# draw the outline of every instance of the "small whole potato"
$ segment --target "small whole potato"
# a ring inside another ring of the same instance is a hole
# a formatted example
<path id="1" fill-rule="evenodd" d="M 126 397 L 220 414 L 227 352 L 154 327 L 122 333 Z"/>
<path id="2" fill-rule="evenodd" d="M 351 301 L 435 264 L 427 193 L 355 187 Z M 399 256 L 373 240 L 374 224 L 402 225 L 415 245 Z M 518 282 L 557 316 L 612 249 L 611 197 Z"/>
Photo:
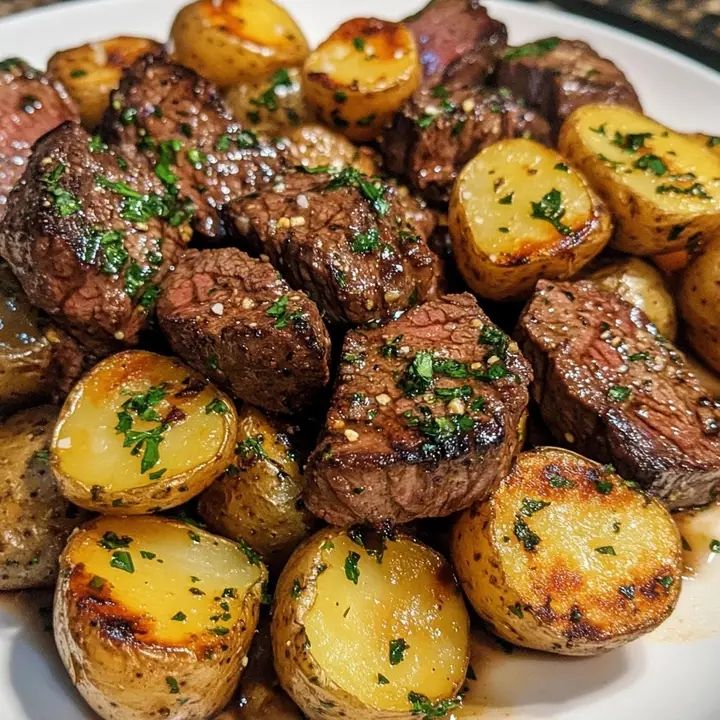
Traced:
<path id="1" fill-rule="evenodd" d="M 228 88 L 243 82 L 252 82 L 277 70 L 301 65 L 308 53 L 307 41 L 298 25 L 284 8 L 272 0 L 198 0 L 184 7 L 178 13 L 171 28 L 171 40 L 174 46 L 174 57 L 180 63 L 190 68 L 222 88 Z"/>
<path id="2" fill-rule="evenodd" d="M 675 340 L 677 333 L 677 314 L 674 300 L 659 271 L 641 259 L 628 257 L 624 259 L 611 262 L 590 273 L 588 279 L 592 280 L 608 291 L 614 292 L 627 302 L 641 309 L 664 337 L 671 341 Z"/>

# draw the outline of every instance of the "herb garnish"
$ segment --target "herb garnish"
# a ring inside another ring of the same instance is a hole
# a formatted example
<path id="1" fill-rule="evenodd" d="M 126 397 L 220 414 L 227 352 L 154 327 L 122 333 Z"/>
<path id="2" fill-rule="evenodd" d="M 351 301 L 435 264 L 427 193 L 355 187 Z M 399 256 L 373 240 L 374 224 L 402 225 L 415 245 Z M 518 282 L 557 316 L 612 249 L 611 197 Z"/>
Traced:
<path id="1" fill-rule="evenodd" d="M 659 185 L 656 189 L 656 193 L 661 194 L 676 194 L 687 195 L 703 199 L 711 199 L 711 197 L 706 191 L 701 183 L 696 182 L 688 187 L 682 187 L 670 184 L 665 184 Z"/>
<path id="2" fill-rule="evenodd" d="M 548 501 L 537 500 L 528 498 L 524 498 L 521 503 L 521 507 L 518 513 L 526 517 L 530 517 L 537 512 L 552 504 Z"/>
<path id="3" fill-rule="evenodd" d="M 283 329 L 287 328 L 290 322 L 295 322 L 302 317 L 302 312 L 298 310 L 288 313 L 289 296 L 286 294 L 281 296 L 267 309 L 266 314 L 270 317 L 275 318 L 274 329 Z"/>
<path id="4" fill-rule="evenodd" d="M 133 538 L 126 536 L 118 536 L 114 531 L 106 531 L 103 535 L 100 541 L 98 541 L 98 545 L 104 549 L 113 550 L 121 548 L 127 548 L 132 543 Z"/>
<path id="5" fill-rule="evenodd" d="M 404 660 L 405 651 L 410 647 L 403 638 L 398 638 L 390 641 L 389 644 L 389 663 L 394 666 L 398 664 Z"/>
<path id="6" fill-rule="evenodd" d="M 135 569 L 130 552 L 118 550 L 112 553 L 110 561 L 111 567 L 122 570 L 129 573 L 134 573 Z"/>
<path id="7" fill-rule="evenodd" d="M 627 152 L 636 152 L 645 146 L 645 140 L 652 137 L 652 133 L 633 133 L 623 134 L 616 131 L 612 143 L 614 145 L 621 148 Z"/>
<path id="8" fill-rule="evenodd" d="M 622 402 L 628 399 L 632 392 L 629 387 L 623 386 L 614 385 L 609 388 L 607 395 L 608 399 L 614 402 Z"/>
<path id="9" fill-rule="evenodd" d="M 613 546 L 602 546 L 594 549 L 600 554 L 607 555 L 616 556 L 615 550 Z"/>
<path id="10" fill-rule="evenodd" d="M 178 681 L 173 676 L 167 676 L 165 679 L 167 684 L 169 688 L 170 694 L 179 694 L 180 690 Z"/>
<path id="11" fill-rule="evenodd" d="M 213 398 L 205 407 L 205 413 L 208 414 L 214 413 L 219 414 L 226 414 L 229 410 L 227 404 L 219 398 Z"/>
<path id="12" fill-rule="evenodd" d="M 282 87 L 291 88 L 293 83 L 287 69 L 281 68 L 276 71 L 270 79 L 270 84 L 268 88 L 256 98 L 250 99 L 250 103 L 258 107 L 263 107 L 272 112 L 276 111 L 279 106 L 277 89 Z"/>
<path id="13" fill-rule="evenodd" d="M 350 551 L 345 560 L 344 567 L 346 578 L 357 586 L 360 572 L 358 567 L 358 563 L 361 557 L 356 551 Z"/>
<path id="14" fill-rule="evenodd" d="M 176 614 L 171 617 L 171 620 L 181 622 L 185 621 L 187 618 L 186 614 L 179 610 Z"/>
<path id="15" fill-rule="evenodd" d="M 530 215 L 534 218 L 547 221 L 551 224 L 563 235 L 568 235 L 572 232 L 571 228 L 561 222 L 562 219 L 565 215 L 566 211 L 562 203 L 562 196 L 559 190 L 553 188 L 550 192 L 546 193 L 539 202 L 531 202 L 532 211 Z"/>
<path id="16" fill-rule="evenodd" d="M 538 57 L 546 54 L 556 48 L 560 42 L 559 37 L 551 37 L 526 44 L 508 50 L 503 57 L 504 60 L 511 60 L 528 57 Z"/>
<path id="17" fill-rule="evenodd" d="M 261 557 L 259 553 L 252 549 L 244 539 L 238 538 L 236 542 L 242 551 L 243 551 L 251 565 L 259 566 L 261 563 Z"/>
<path id="18" fill-rule="evenodd" d="M 64 163 L 59 162 L 52 170 L 41 178 L 41 182 L 45 185 L 46 190 L 54 197 L 54 205 L 60 217 L 68 217 L 80 211 L 81 204 L 78 198 L 71 192 L 60 186 L 59 182 L 61 177 L 65 174 L 67 167 Z"/>
<path id="19" fill-rule="evenodd" d="M 634 167 L 639 169 L 648 170 L 657 176 L 662 176 L 667 173 L 668 169 L 666 165 L 661 158 L 653 154 L 647 154 L 642 156 L 635 161 Z"/>
<path id="20" fill-rule="evenodd" d="M 541 539 L 537 534 L 533 532 L 519 514 L 517 514 L 515 520 L 513 529 L 516 537 L 523 545 L 526 550 L 531 552 L 535 550 Z"/>
<path id="21" fill-rule="evenodd" d="M 351 248 L 352 252 L 360 254 L 366 254 L 372 252 L 378 248 L 380 243 L 379 238 L 379 232 L 376 227 L 372 227 L 367 232 L 354 234 L 351 243 Z"/>
<path id="22" fill-rule="evenodd" d="M 346 167 L 338 171 L 331 170 L 333 176 L 325 187 L 330 190 L 345 187 L 353 187 L 358 189 L 361 193 L 371 204 L 375 212 L 380 216 L 384 216 L 389 212 L 390 206 L 389 202 L 385 197 L 388 188 L 380 183 L 372 180 L 353 167 Z"/>
<path id="23" fill-rule="evenodd" d="M 452 710 L 459 708 L 462 703 L 462 696 L 459 695 L 453 698 L 432 702 L 426 695 L 412 691 L 408 693 L 408 700 L 411 705 L 411 713 L 414 715 L 421 715 L 423 720 L 434 720 L 438 718 L 444 718 Z"/>

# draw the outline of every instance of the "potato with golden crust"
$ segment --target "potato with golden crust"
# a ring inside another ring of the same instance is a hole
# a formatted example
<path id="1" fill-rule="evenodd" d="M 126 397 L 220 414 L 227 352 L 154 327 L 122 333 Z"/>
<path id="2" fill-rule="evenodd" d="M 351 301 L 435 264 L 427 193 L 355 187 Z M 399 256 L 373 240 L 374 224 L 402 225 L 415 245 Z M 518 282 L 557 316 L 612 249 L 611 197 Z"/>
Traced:
<path id="1" fill-rule="evenodd" d="M 232 461 L 237 426 L 235 409 L 231 400 L 198 374 L 177 360 L 145 351 L 133 350 L 114 355 L 102 361 L 80 380 L 65 401 L 52 438 L 52 467 L 63 495 L 81 507 L 108 514 L 139 514 L 172 508 L 183 503 L 203 491 Z"/>
<path id="2" fill-rule="evenodd" d="M 612 220 L 604 204 L 591 189 L 582 174 L 568 165 L 559 153 L 532 140 L 512 139 L 496 143 L 484 149 L 464 167 L 455 184 L 450 202 L 449 225 L 458 269 L 473 291 L 484 297 L 496 300 L 519 300 L 528 296 L 538 279 L 567 279 L 575 274 L 605 248 L 612 232 Z"/>
<path id="3" fill-rule="evenodd" d="M 277 70 L 301 65 L 310 51 L 301 29 L 287 11 L 273 0 L 198 0 L 183 7 L 175 17 L 170 34 L 175 60 L 223 88 L 228 88 L 241 82 L 256 80 Z"/>
<path id="4" fill-rule="evenodd" d="M 303 82 L 306 99 L 319 118 L 328 125 L 342 132 L 354 141 L 370 141 L 378 136 L 382 128 L 418 88 L 422 74 L 416 42 L 410 29 L 403 24 L 371 18 L 355 18 L 342 24 L 307 57 L 303 70 Z"/>
<path id="5" fill-rule="evenodd" d="M 71 531 L 83 519 L 84 514 L 65 500 L 59 492 L 49 464 L 49 443 L 57 416 L 57 408 L 46 405 L 21 411 L 4 420 L 0 425 L 0 590 L 19 590 L 53 585 L 57 575 L 58 557 Z"/>
<path id="6" fill-rule="evenodd" d="M 108 39 L 89 43 L 55 53 L 48 62 L 48 72 L 56 79 L 60 80 L 78 107 L 81 121 L 86 128 L 92 129 L 98 125 L 109 103 L 109 94 L 119 86 L 122 73 L 138 58 L 149 53 L 159 53 L 162 49 L 161 44 L 148 38 L 125 36 L 118 36 Z"/>
<path id="7" fill-rule="evenodd" d="M 683 271 L 680 284 L 679 307 L 685 324 L 687 340 L 701 360 L 717 371 L 720 370 L 720 237 L 716 237 L 705 246 Z"/>
<path id="8" fill-rule="evenodd" d="M 461 583 L 471 604 L 499 637 L 520 646 L 566 655 L 592 655 L 620 646 L 655 628 L 669 616 L 678 600 L 683 566 L 679 532 L 670 514 L 661 504 L 615 474 L 611 466 L 602 466 L 570 451 L 543 446 L 521 454 L 510 474 L 504 478 L 486 503 L 463 512 L 452 530 L 451 555 Z"/>
<path id="9" fill-rule="evenodd" d="M 309 533 L 315 518 L 304 508 L 301 498 L 304 485 L 304 479 L 288 437 L 266 414 L 249 405 L 245 405 L 238 411 L 238 428 L 235 458 L 220 477 L 200 496 L 197 512 L 212 531 L 233 539 L 241 538 L 261 554 L 271 566 L 284 561 L 301 540 Z"/>
<path id="10" fill-rule="evenodd" d="M 282 686 L 310 720 L 356 718 L 367 720 L 409 720 L 423 714 L 440 718 L 457 706 L 468 663 L 470 619 L 448 563 L 435 551 L 402 533 L 390 539 L 372 531 L 325 529 L 310 537 L 291 557 L 279 579 L 274 598 L 272 637 L 275 665 Z"/>
<path id="11" fill-rule="evenodd" d="M 615 218 L 617 230 L 612 246 L 631 255 L 658 255 L 694 246 L 720 232 L 720 156 L 688 137 L 675 132 L 627 107 L 600 105 L 586 105 L 574 111 L 562 125 L 558 143 L 560 151 L 582 172 L 608 205 Z"/>
<path id="12" fill-rule="evenodd" d="M 152 716 L 180 720 L 212 717 L 229 701 L 239 681 L 258 620 L 259 608 L 267 573 L 254 551 L 173 518 L 147 517 L 99 517 L 75 532 L 62 553 L 54 603 L 54 633 L 60 656 L 75 686 L 94 711 L 106 720 L 144 720 Z"/>
<path id="13" fill-rule="evenodd" d="M 660 272 L 650 264 L 638 258 L 628 257 L 603 264 L 586 277 L 610 292 L 614 292 L 627 302 L 641 309 L 664 337 L 671 341 L 675 340 L 677 333 L 677 313 L 674 300 Z"/>

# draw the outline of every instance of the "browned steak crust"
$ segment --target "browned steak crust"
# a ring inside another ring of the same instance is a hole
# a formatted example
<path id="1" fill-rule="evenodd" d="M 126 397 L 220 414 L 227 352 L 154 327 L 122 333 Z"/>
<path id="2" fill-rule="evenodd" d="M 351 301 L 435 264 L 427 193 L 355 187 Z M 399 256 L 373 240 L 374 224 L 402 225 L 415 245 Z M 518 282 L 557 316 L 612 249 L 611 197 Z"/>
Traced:
<path id="1" fill-rule="evenodd" d="M 330 409 L 319 443 L 308 462 L 306 502 L 311 511 L 332 524 L 370 523 L 383 528 L 418 518 L 449 515 L 486 496 L 493 481 L 508 472 L 520 441 L 518 429 L 527 404 L 530 369 L 512 341 L 491 323 L 470 294 L 448 295 L 415 308 L 383 327 L 349 331 L 344 343 L 340 369 Z"/>
<path id="2" fill-rule="evenodd" d="M 540 281 L 518 325 L 518 337 L 521 349 L 532 363 L 535 377 L 531 393 L 539 405 L 545 423 L 557 439 L 589 457 L 614 464 L 626 479 L 636 481 L 672 508 L 709 503 L 720 488 L 720 404 L 710 398 L 674 346 L 660 336 L 642 311 L 590 282 L 562 283 Z"/>

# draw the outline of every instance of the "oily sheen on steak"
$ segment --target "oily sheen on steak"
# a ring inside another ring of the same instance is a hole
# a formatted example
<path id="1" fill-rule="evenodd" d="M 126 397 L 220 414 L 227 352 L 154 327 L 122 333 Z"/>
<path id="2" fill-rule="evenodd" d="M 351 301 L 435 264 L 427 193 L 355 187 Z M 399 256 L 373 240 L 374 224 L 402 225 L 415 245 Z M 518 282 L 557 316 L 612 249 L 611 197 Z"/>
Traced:
<path id="1" fill-rule="evenodd" d="M 519 426 L 527 405 L 530 368 L 512 341 L 491 323 L 470 294 L 447 295 L 409 310 L 399 319 L 379 328 L 351 330 L 346 337 L 332 402 L 320 440 L 309 461 L 307 473 L 306 504 L 311 511 L 333 525 L 364 523 L 386 528 L 418 518 L 449 515 L 484 497 L 494 479 L 508 472 L 519 445 Z"/>
<path id="2" fill-rule="evenodd" d="M 158 320 L 174 351 L 189 364 L 216 382 L 228 388 L 234 396 L 270 411 L 286 413 L 295 412 L 313 402 L 329 381 L 330 340 L 316 305 L 300 291 L 291 290 L 269 263 L 254 259 L 237 249 L 227 248 L 214 250 L 188 250 L 164 283 L 157 310 Z"/>
<path id="3" fill-rule="evenodd" d="M 540 281 L 518 325 L 518 339 L 522 350 L 532 364 L 535 377 L 531 393 L 539 405 L 545 423 L 558 440 L 596 460 L 613 463 L 623 477 L 635 481 L 674 509 L 711 502 L 720 488 L 720 404 L 710 397 L 690 370 L 680 352 L 660 336 L 645 314 L 613 293 L 602 291 L 593 282 L 559 283 Z"/>
<path id="4" fill-rule="evenodd" d="M 357 324 L 388 317 L 434 295 L 439 277 L 439 262 L 426 243 L 434 225 L 434 217 L 401 188 L 367 176 L 350 167 L 329 174 L 326 167 L 287 174 L 269 190 L 237 200 L 229 205 L 228 213 L 238 237 L 251 252 L 265 254 L 291 286 L 304 291 L 316 302 L 327 321 L 345 324 Z"/>

